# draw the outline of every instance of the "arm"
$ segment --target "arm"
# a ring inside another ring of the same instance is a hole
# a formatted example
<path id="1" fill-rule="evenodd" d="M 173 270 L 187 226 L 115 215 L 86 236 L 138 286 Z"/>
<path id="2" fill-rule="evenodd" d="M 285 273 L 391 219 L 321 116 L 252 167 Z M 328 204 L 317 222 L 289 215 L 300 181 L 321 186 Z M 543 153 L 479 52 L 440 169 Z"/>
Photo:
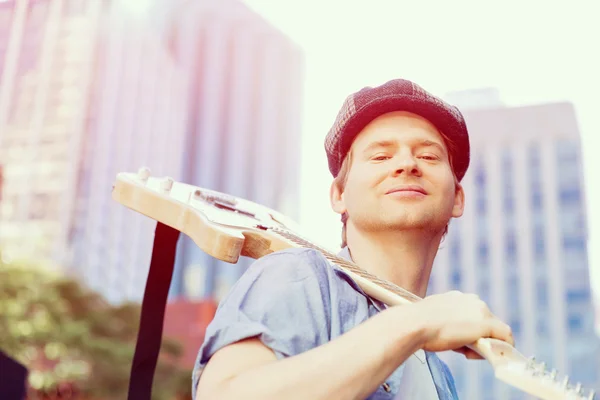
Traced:
<path id="1" fill-rule="evenodd" d="M 378 388 L 387 377 L 413 353 L 422 347 L 425 339 L 425 331 L 419 323 L 409 324 L 405 321 L 417 321 L 416 307 L 411 306 L 393 307 L 377 315 L 335 340 L 296 356 L 277 361 L 274 353 L 257 339 L 242 341 L 221 349 L 210 360 L 200 380 L 196 399 L 235 399 L 239 398 L 274 399 L 363 399 Z"/>
<path id="2" fill-rule="evenodd" d="M 215 317 L 209 326 L 194 369 L 193 390 L 195 399 L 231 399 L 244 398 L 267 399 L 292 398 L 306 399 L 363 398 L 370 394 L 419 347 L 431 352 L 458 349 L 483 337 L 493 337 L 510 341 L 510 329 L 491 314 L 484 303 L 475 296 L 454 292 L 429 297 L 418 303 L 390 308 L 376 315 L 333 340 L 330 336 L 332 301 L 338 301 L 342 290 L 351 290 L 348 285 L 335 278 L 327 262 L 308 250 L 278 253 L 264 257 L 252 264 L 221 303 Z M 352 304 L 346 304 L 346 313 L 352 313 Z"/>
<path id="3" fill-rule="evenodd" d="M 390 308 L 371 318 L 347 333 L 332 341 L 296 356 L 277 361 L 274 354 L 258 340 L 254 339 L 235 343 L 217 352 L 209 362 L 200 380 L 196 399 L 236 399 L 241 397 L 251 399 L 359 399 L 367 397 L 371 393 L 416 350 L 421 348 L 428 351 L 442 351 L 458 349 L 470 358 L 481 358 L 470 351 L 465 352 L 463 347 L 483 337 L 493 337 L 514 344 L 510 327 L 496 318 L 477 296 L 458 292 L 451 292 L 444 294 L 431 296 L 418 303 Z"/>

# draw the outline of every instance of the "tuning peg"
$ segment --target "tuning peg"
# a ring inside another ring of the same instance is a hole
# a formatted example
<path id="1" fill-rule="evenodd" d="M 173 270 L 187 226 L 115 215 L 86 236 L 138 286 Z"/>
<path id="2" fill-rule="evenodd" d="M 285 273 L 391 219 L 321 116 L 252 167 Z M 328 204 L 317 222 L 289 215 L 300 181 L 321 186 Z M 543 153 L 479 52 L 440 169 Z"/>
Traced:
<path id="1" fill-rule="evenodd" d="M 582 394 L 582 384 L 578 382 L 576 385 L 574 390 L 577 395 Z"/>
<path id="2" fill-rule="evenodd" d="M 588 396 L 587 400 L 594 400 L 595 396 L 595 392 L 594 390 L 590 390 L 590 392 Z"/>
<path id="3" fill-rule="evenodd" d="M 562 384 L 563 388 L 567 388 L 567 387 L 569 383 L 569 379 L 568 375 L 566 376 L 565 376 L 562 382 Z"/>
<path id="4" fill-rule="evenodd" d="M 160 186 L 163 191 L 168 192 L 170 191 L 172 187 L 174 182 L 172 178 L 168 177 L 166 177 L 160 182 Z"/>
<path id="5" fill-rule="evenodd" d="M 145 167 L 141 167 L 138 171 L 137 175 L 139 179 L 145 181 L 149 178 L 151 173 L 150 169 Z"/>
<path id="6" fill-rule="evenodd" d="M 529 357 L 527 362 L 526 365 L 526 369 L 534 369 L 535 365 L 535 358 L 536 357 L 532 356 L 530 357 Z"/>
<path id="7" fill-rule="evenodd" d="M 555 381 L 557 376 L 557 371 L 556 369 L 552 369 L 549 376 L 552 381 Z"/>
<path id="8" fill-rule="evenodd" d="M 538 367 L 538 372 L 542 374 L 544 373 L 546 368 L 546 364 L 545 362 L 541 362 Z"/>

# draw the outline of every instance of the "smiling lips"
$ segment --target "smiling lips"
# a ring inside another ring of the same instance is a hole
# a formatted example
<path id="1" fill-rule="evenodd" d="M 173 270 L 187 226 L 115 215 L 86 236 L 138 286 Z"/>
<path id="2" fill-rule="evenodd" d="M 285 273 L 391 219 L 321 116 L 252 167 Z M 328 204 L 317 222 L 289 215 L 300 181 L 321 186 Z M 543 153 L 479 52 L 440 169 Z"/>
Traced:
<path id="1" fill-rule="evenodd" d="M 393 188 L 386 192 L 386 195 L 392 195 L 395 197 L 422 197 L 428 194 L 422 187 L 416 185 L 404 185 Z"/>

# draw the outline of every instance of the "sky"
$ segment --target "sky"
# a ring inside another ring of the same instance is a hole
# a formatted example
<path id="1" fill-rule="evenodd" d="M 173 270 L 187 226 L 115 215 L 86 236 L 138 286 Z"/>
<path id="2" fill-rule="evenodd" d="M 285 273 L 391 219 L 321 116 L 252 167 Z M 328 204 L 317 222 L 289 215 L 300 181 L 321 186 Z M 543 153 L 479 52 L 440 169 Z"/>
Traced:
<path id="1" fill-rule="evenodd" d="M 328 196 L 331 180 L 324 155 L 323 140 L 346 96 L 365 86 L 379 85 L 390 79 L 405 78 L 412 80 L 436 95 L 442 96 L 451 91 L 496 87 L 507 107 L 556 101 L 568 101 L 574 104 L 581 132 L 588 218 L 590 264 L 594 291 L 600 295 L 600 210 L 591 206 L 600 203 L 600 180 L 591 173 L 600 167 L 600 158 L 595 154 L 600 144 L 600 113 L 596 112 L 600 90 L 600 59 L 598 52 L 600 5 L 594 0 L 551 1 L 527 0 L 492 2 L 477 0 L 430 1 L 378 0 L 365 1 L 317 0 L 245 0 L 246 4 L 263 16 L 299 46 L 305 57 L 305 75 L 303 121 L 303 149 L 301 213 L 300 223 L 307 234 L 316 241 L 332 248 L 339 247 L 340 228 L 339 217 L 330 210 Z"/>

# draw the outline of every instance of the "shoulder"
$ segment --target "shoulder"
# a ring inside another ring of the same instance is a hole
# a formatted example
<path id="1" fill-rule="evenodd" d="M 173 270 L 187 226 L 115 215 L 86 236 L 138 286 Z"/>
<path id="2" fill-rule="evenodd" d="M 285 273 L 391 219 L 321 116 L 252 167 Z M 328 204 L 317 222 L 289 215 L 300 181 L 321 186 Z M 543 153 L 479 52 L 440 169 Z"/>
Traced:
<path id="1" fill-rule="evenodd" d="M 313 249 L 297 248 L 292 248 L 275 252 L 261 258 L 252 263 L 245 274 L 250 279 L 266 276 L 270 278 L 276 279 L 281 282 L 292 282 L 315 279 L 319 280 L 328 279 L 331 275 L 332 269 L 324 256 L 319 252 Z"/>
<path id="2" fill-rule="evenodd" d="M 221 306 L 226 304 L 238 308 L 257 307 L 264 308 L 268 305 L 270 309 L 274 308 L 278 301 L 286 303 L 300 302 L 302 297 L 315 301 L 320 298 L 323 302 L 329 298 L 330 287 L 335 286 L 335 273 L 323 255 L 316 250 L 300 248 L 293 248 L 272 253 L 254 261 L 236 282 L 222 301 Z"/>

